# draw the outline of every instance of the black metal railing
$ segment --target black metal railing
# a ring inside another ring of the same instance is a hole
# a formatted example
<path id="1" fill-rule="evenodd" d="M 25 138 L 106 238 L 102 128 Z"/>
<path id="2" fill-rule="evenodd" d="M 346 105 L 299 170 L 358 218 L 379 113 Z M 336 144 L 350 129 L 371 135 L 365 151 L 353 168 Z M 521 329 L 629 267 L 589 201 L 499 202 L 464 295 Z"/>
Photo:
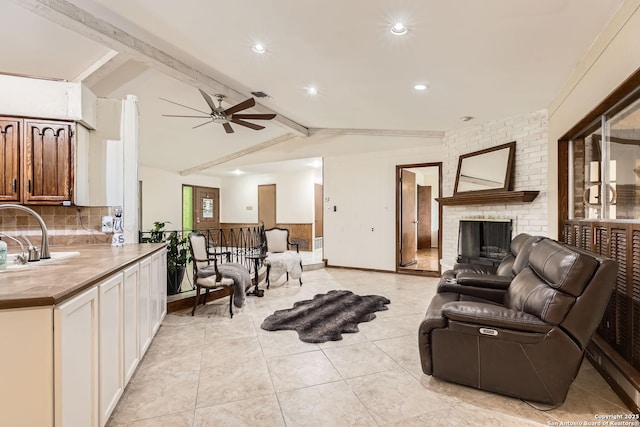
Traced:
<path id="1" fill-rule="evenodd" d="M 189 248 L 188 235 L 192 232 L 199 232 L 206 237 L 207 246 L 210 256 L 216 256 L 219 264 L 229 262 L 237 263 L 243 265 L 253 274 L 255 267 L 261 268 L 264 263 L 264 257 L 255 257 L 266 254 L 266 241 L 263 224 L 254 226 L 213 228 L 193 230 L 173 230 L 143 231 L 139 233 L 139 243 L 153 242 L 157 243 L 166 242 L 168 249 L 167 256 L 168 284 L 168 295 L 194 290 L 193 274 L 185 274 L 186 271 L 193 271 Z"/>

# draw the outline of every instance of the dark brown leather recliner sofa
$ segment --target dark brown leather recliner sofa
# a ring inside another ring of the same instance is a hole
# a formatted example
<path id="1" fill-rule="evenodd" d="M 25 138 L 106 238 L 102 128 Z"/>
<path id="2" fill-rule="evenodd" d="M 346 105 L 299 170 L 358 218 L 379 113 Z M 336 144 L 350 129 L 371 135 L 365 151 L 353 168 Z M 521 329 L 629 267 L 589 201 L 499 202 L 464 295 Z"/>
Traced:
<path id="1" fill-rule="evenodd" d="M 423 372 L 438 378 L 514 397 L 556 405 L 564 402 L 570 385 L 576 376 L 583 357 L 585 348 L 602 317 L 614 285 L 617 269 L 615 261 L 544 238 L 531 248 L 528 265 L 515 276 L 506 290 L 500 304 L 463 294 L 465 287 L 460 287 L 461 293 L 441 291 L 434 296 L 419 329 L 419 348 Z"/>
<path id="2" fill-rule="evenodd" d="M 443 272 L 442 279 L 438 285 L 438 292 L 448 292 L 461 293 L 494 302 L 502 303 L 506 290 L 515 276 L 528 265 L 531 250 L 543 237 L 521 233 L 512 240 L 510 246 L 511 254 L 503 259 L 496 269 L 483 265 L 460 263 L 454 265 L 453 269 Z"/>

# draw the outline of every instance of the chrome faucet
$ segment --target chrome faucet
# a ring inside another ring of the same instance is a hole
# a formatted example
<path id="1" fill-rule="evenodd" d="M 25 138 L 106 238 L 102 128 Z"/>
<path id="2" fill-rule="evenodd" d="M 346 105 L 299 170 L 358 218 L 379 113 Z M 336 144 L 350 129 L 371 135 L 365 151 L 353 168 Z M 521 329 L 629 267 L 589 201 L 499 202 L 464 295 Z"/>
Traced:
<path id="1" fill-rule="evenodd" d="M 40 261 L 40 256 L 37 248 L 35 248 L 31 242 L 24 234 L 20 234 L 19 237 L 23 239 L 28 245 L 28 262 Z"/>
<path id="2" fill-rule="evenodd" d="M 0 204 L 0 210 L 9 209 L 14 209 L 23 211 L 28 213 L 34 217 L 38 222 L 41 228 L 42 234 L 42 241 L 40 253 L 40 259 L 49 259 L 50 257 L 48 241 L 48 232 L 44 221 L 40 215 L 32 209 L 22 205 L 12 204 Z"/>
<path id="3" fill-rule="evenodd" d="M 26 258 L 24 247 L 22 243 L 17 239 L 4 233 L 0 233 L 0 236 L 3 237 L 10 239 L 14 241 L 19 245 L 21 249 L 21 254 L 16 256 L 14 261 L 20 264 L 26 264 L 27 262 L 27 256 Z"/>

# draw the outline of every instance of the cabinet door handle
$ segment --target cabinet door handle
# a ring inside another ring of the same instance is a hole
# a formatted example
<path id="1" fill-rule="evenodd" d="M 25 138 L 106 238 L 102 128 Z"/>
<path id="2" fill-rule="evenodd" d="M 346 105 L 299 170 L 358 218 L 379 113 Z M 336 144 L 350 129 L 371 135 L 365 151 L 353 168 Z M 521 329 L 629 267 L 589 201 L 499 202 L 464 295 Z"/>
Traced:
<path id="1" fill-rule="evenodd" d="M 15 193 L 17 188 L 17 179 L 14 178 L 12 181 L 12 192 Z"/>
<path id="2" fill-rule="evenodd" d="M 31 193 L 31 181 L 32 180 L 28 179 L 27 184 L 27 192 L 30 193 Z"/>

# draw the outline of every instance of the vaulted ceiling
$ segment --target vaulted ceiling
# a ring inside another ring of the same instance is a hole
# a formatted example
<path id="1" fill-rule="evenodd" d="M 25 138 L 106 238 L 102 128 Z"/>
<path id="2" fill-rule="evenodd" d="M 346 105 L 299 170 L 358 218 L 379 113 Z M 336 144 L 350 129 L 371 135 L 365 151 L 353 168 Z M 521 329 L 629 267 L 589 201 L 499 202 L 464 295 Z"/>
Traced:
<path id="1" fill-rule="evenodd" d="M 545 108 L 623 0 L 322 0 L 221 1 L 201 0 L 164 1 L 150 0 L 1 0 L 3 20 L 0 36 L 5 41 L 0 49 L 0 71 L 85 82 L 98 96 L 121 97 L 134 93 L 139 99 L 141 132 L 140 158 L 144 165 L 185 172 L 220 173 L 238 166 L 351 152 L 410 147 L 434 143 L 443 131 Z M 161 116 L 165 114 L 189 114 L 193 111 L 159 99 L 164 98 L 198 109 L 209 110 L 196 88 L 227 95 L 227 107 L 251 96 L 251 90 L 268 93 L 251 112 L 273 111 L 279 115 L 260 132 L 234 125 L 235 134 L 227 134 L 219 123 L 191 129 L 203 120 Z M 391 35 L 390 27 L 399 20 L 409 28 L 405 36 Z M 376 141 L 371 135 L 398 136 L 391 147 L 386 139 Z M 267 51 L 258 54 L 250 48 L 256 43 L 262 43 Z M 427 91 L 415 91 L 414 84 L 427 84 Z M 308 87 L 317 87 L 318 95 L 307 94 Z M 348 140 L 334 134 L 361 135 Z M 472 122 L 461 122 L 461 116 L 474 116 Z"/>

